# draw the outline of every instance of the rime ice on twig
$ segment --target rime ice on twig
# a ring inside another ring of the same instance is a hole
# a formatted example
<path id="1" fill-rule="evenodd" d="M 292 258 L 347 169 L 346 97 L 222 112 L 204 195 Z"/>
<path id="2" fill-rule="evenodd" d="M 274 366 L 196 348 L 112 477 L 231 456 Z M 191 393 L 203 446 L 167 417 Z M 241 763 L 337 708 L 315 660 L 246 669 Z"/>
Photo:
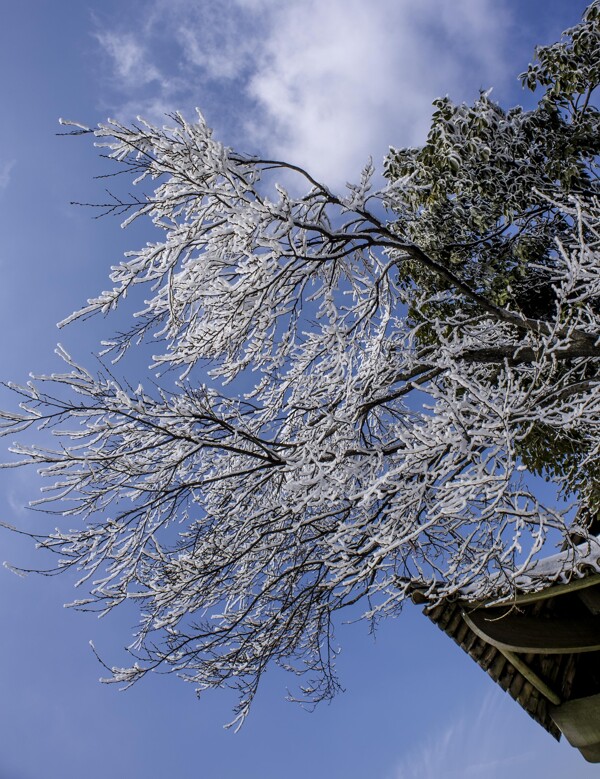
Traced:
<path id="1" fill-rule="evenodd" d="M 600 455 L 599 324 L 600 267 L 599 204 L 595 195 L 532 190 L 527 116 L 503 114 L 485 93 L 472 111 L 440 101 L 438 121 L 445 129 L 432 139 L 440 148 L 442 172 L 462 196 L 452 200 L 423 182 L 431 158 L 416 150 L 393 153 L 391 166 L 414 171 L 378 192 L 371 187 L 372 164 L 346 196 L 338 196 L 297 166 L 240 155 L 217 142 L 201 116 L 192 124 L 177 113 L 163 130 L 141 121 L 131 128 L 112 121 L 95 131 L 99 147 L 148 189 L 145 195 L 113 200 L 105 207 L 129 212 L 126 224 L 147 217 L 165 238 L 148 244 L 111 270 L 112 286 L 64 322 L 117 308 L 131 289 L 143 284 L 146 299 L 130 330 L 106 343 L 105 355 L 117 360 L 140 341 L 157 342 L 154 370 L 176 370 L 181 380 L 171 391 L 146 391 L 136 377 L 132 388 L 106 370 L 94 376 L 61 350 L 66 372 L 21 386 L 22 412 L 0 415 L 4 434 L 41 424 L 60 438 L 60 447 L 17 445 L 13 450 L 54 482 L 41 503 L 83 523 L 40 540 L 60 555 L 59 568 L 76 567 L 89 594 L 74 605 L 106 613 L 126 600 L 138 600 L 143 619 L 131 650 L 137 659 L 133 667 L 113 669 L 114 680 L 130 684 L 158 665 L 170 668 L 202 689 L 230 684 L 241 692 L 237 722 L 245 717 L 262 673 L 271 660 L 311 678 L 302 688 L 313 701 L 335 693 L 333 615 L 364 597 L 368 618 L 396 613 L 414 585 L 438 599 L 466 588 L 473 597 L 495 596 L 500 579 L 508 587 L 536 585 L 530 573 L 551 529 L 568 539 L 566 511 L 546 506 L 523 478 L 527 458 L 550 429 L 557 449 L 575 440 L 578 454 L 552 475 L 559 486 L 595 506 L 597 485 L 580 477 L 593 471 Z M 522 181 L 475 134 L 490 125 L 524 161 Z M 511 290 L 523 268 L 542 281 L 551 303 L 541 315 L 528 298 Z M 486 180 L 471 182 L 466 150 L 498 173 L 485 202 Z M 271 182 L 278 171 L 304 182 L 304 195 L 296 196 Z M 519 265 L 517 255 L 533 241 L 546 241 L 538 263 Z M 467 231 L 440 244 L 446 225 L 464 224 L 484 236 L 477 242 Z M 522 185 L 522 210 L 494 195 Z M 226 384 L 244 377 L 247 395 L 227 398 Z M 213 388 L 200 383 L 198 366 L 210 363 Z"/>

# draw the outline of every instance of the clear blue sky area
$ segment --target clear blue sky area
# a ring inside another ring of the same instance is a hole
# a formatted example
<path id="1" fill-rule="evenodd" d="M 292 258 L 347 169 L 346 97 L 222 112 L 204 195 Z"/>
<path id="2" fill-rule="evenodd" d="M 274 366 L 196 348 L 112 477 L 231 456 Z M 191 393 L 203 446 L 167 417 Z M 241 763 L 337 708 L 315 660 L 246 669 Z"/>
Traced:
<path id="1" fill-rule="evenodd" d="M 113 115 L 128 121 L 140 113 L 158 122 L 166 110 L 201 108 L 222 139 L 243 151 L 261 150 L 305 165 L 337 188 L 356 177 L 370 154 L 379 165 L 387 147 L 422 143 L 433 98 L 445 94 L 466 101 L 493 85 L 496 98 L 506 105 L 529 100 L 515 78 L 530 61 L 535 43 L 550 43 L 579 18 L 587 3 L 576 0 L 266 0 L 25 0 L 3 3 L 0 30 L 2 117 L 0 124 L 0 316 L 1 348 L 0 379 L 24 381 L 30 372 L 44 373 L 61 368 L 52 351 L 59 338 L 77 358 L 89 361 L 101 338 L 111 334 L 115 322 L 99 319 L 58 332 L 54 324 L 106 286 L 109 267 L 148 238 L 141 227 L 121 232 L 115 219 L 94 220 L 90 210 L 69 205 L 70 201 L 101 201 L 104 183 L 92 177 L 107 170 L 87 139 L 57 137 L 59 116 L 93 124 Z M 196 779 L 432 779 L 454 777 L 575 779 L 599 775 L 573 748 L 555 743 L 449 640 L 413 608 L 381 627 L 374 640 L 364 623 L 339 626 L 339 670 L 346 692 L 311 713 L 284 701 L 288 679 L 281 671 L 268 674 L 249 719 L 239 734 L 223 730 L 234 702 L 228 692 L 208 694 L 198 702 L 191 687 L 171 676 L 154 676 L 125 693 L 97 681 L 104 673 L 89 646 L 90 639 L 109 663 L 121 663 L 137 617 L 126 609 L 103 620 L 61 608 L 76 597 L 73 576 L 20 578 L 0 569 L 0 779 L 98 779 L 127 777 Z M 37 492 L 35 473 L 5 471 L 0 474 L 0 519 L 29 530 L 53 528 L 52 519 L 22 508 Z M 22 565 L 40 566 L 44 560 L 27 539 L 2 531 L 0 557 Z M 4 392 L 1 406 L 14 402 Z"/>

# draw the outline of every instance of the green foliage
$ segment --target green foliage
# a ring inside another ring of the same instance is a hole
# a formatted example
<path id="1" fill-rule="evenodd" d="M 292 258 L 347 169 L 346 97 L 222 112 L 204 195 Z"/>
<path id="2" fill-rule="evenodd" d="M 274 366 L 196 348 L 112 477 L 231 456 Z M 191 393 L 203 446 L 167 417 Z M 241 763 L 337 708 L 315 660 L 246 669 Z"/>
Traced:
<path id="1" fill-rule="evenodd" d="M 590 457 L 591 441 L 580 429 L 566 432 L 541 422 L 530 427 L 521 441 L 518 451 L 524 465 L 533 473 L 549 481 L 558 478 L 566 485 L 568 492 L 577 494 L 587 507 L 593 509 L 594 517 L 600 507 L 600 465 Z"/>
<path id="2" fill-rule="evenodd" d="M 438 260 L 459 272 L 461 277 L 501 306 L 509 303 L 511 286 L 527 277 L 531 263 L 548 264 L 556 240 L 565 230 L 564 220 L 547 199 L 582 192 L 599 192 L 595 166 L 600 147 L 600 117 L 590 98 L 599 80 L 600 24 L 597 2 L 588 9 L 581 25 L 565 32 L 566 41 L 536 50 L 537 60 L 520 79 L 529 89 L 544 88 L 538 105 L 532 112 L 516 107 L 506 111 L 491 99 L 489 92 L 482 93 L 473 106 L 453 104 L 448 97 L 437 100 L 426 145 L 420 148 L 391 149 L 385 167 L 386 177 L 397 185 L 390 192 L 390 205 L 399 215 L 395 230 L 420 246 Z M 422 272 L 416 282 L 438 288 L 439 280 L 423 278 Z M 405 276 L 415 279 L 416 268 L 408 267 Z"/>
<path id="3" fill-rule="evenodd" d="M 393 229 L 405 240 L 416 244 L 491 303 L 533 319 L 553 321 L 557 315 L 552 272 L 559 240 L 565 243 L 570 226 L 558 206 L 574 194 L 582 200 L 600 195 L 597 163 L 600 152 L 600 113 L 592 101 L 600 79 L 600 2 L 596 0 L 587 9 L 580 24 L 564 32 L 560 42 L 537 48 L 535 61 L 520 77 L 524 87 L 542 93 L 536 107 L 528 112 L 519 106 L 506 110 L 492 100 L 489 92 L 482 92 L 473 105 L 456 105 L 447 97 L 435 101 L 431 127 L 424 147 L 391 149 L 386 161 L 385 174 L 390 183 L 389 206 L 398 216 Z M 574 489 L 580 488 L 582 473 L 590 475 L 585 458 L 585 435 L 565 435 L 541 423 L 524 433 L 520 455 L 532 472 L 568 477 Z M 415 285 L 431 292 L 430 304 L 409 309 L 410 320 L 419 326 L 422 347 L 435 347 L 436 329 L 430 324 L 456 306 L 456 293 L 444 295 L 452 283 L 416 263 L 407 261 L 398 268 L 400 284 Z M 468 300 L 460 300 L 461 311 L 477 313 L 477 304 Z M 559 370 L 572 371 L 574 366 L 566 361 Z M 494 381 L 494 371 L 490 368 L 490 381 Z"/>

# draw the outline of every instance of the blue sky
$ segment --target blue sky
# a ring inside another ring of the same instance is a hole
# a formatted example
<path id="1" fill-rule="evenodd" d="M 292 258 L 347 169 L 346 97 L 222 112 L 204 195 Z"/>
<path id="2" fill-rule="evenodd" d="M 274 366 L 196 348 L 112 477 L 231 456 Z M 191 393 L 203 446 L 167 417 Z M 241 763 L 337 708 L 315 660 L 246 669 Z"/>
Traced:
<path id="1" fill-rule="evenodd" d="M 240 0 L 96 0 L 25 0 L 5 5 L 0 33 L 3 117 L 0 126 L 0 274 L 1 379 L 23 381 L 31 370 L 40 374 L 59 368 L 53 350 L 59 338 L 76 356 L 85 360 L 115 325 L 99 319 L 58 332 L 54 325 L 105 285 L 109 267 L 146 238 L 139 227 L 123 233 L 114 219 L 94 220 L 90 211 L 70 206 L 68 202 L 101 200 L 103 183 L 92 179 L 105 169 L 87 139 L 57 138 L 59 115 L 91 124 L 113 115 L 126 121 L 140 114 L 158 122 L 166 110 L 201 108 L 222 139 L 240 150 L 276 154 L 307 167 L 337 188 L 355 178 L 370 154 L 378 165 L 388 145 L 418 144 L 424 139 L 433 98 L 444 94 L 467 101 L 489 86 L 504 105 L 526 100 L 515 77 L 529 62 L 535 43 L 552 42 L 565 27 L 576 23 L 587 3 L 576 0 Z M 196 779 L 296 779 L 321 776 L 336 779 L 430 779 L 449 777 L 592 777 L 598 772 L 568 746 L 555 744 L 453 644 L 413 608 L 380 629 L 374 641 L 363 624 L 341 625 L 339 671 L 347 692 L 311 713 L 284 701 L 287 679 L 280 671 L 268 675 L 247 723 L 238 735 L 222 730 L 234 702 L 227 692 L 210 694 L 198 702 L 191 687 L 171 677 L 156 676 L 125 693 L 98 683 L 102 670 L 89 647 L 90 639 L 106 659 L 118 663 L 136 620 L 132 610 L 100 620 L 61 608 L 74 597 L 72 578 L 17 577 L 3 569 L 0 573 L 0 779 L 134 777 Z M 52 528 L 52 519 L 22 509 L 38 488 L 34 473 L 9 471 L 0 473 L 0 518 L 30 530 Z M 4 532 L 1 557 L 25 566 L 41 564 L 26 539 Z"/>

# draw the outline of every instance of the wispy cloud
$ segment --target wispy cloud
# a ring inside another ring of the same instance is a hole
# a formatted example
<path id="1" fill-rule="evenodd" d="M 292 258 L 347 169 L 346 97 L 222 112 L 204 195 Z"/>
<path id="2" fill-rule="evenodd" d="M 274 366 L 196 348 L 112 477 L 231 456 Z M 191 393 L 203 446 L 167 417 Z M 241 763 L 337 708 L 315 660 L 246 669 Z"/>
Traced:
<path id="1" fill-rule="evenodd" d="M 483 701 L 478 715 L 473 718 L 473 713 L 464 711 L 453 718 L 444 729 L 432 733 L 403 758 L 396 769 L 392 779 L 447 779 L 463 777 L 494 779 L 508 776 L 511 767 L 522 760 L 522 755 L 515 754 L 515 747 L 520 748 L 520 744 L 507 751 L 503 730 L 504 718 L 499 696 L 493 690 Z"/>
<path id="2" fill-rule="evenodd" d="M 574 779 L 595 776 L 595 768 L 581 760 L 578 770 L 573 774 L 573 749 L 564 740 L 559 744 L 523 713 L 519 718 L 515 702 L 497 689 L 491 689 L 481 702 L 479 711 L 465 708 L 456 712 L 451 721 L 444 727 L 428 731 L 428 735 L 400 760 L 389 779 L 504 779 L 530 779 L 533 775 L 554 779 L 568 775 Z"/>
<path id="3" fill-rule="evenodd" d="M 219 4 L 203 0 L 153 0 L 144 4 L 143 23 L 122 23 L 118 29 L 99 29 L 97 36 L 112 70 L 113 101 L 121 113 L 164 112 L 178 108 L 188 111 L 196 104 L 235 142 L 243 142 L 247 150 L 259 149 L 286 157 L 306 166 L 335 185 L 357 175 L 369 155 L 381 158 L 390 144 L 399 145 L 421 143 L 430 117 L 432 98 L 448 92 L 458 99 L 473 99 L 477 90 L 506 79 L 506 46 L 509 22 L 500 5 L 492 0 L 432 0 L 424 4 L 408 0 L 343 0 L 283 2 L 268 0 L 232 0 Z"/>
<path id="4" fill-rule="evenodd" d="M 12 171 L 16 164 L 16 160 L 12 159 L 4 162 L 0 161 L 0 192 L 6 190 L 10 184 Z"/>
<path id="5" fill-rule="evenodd" d="M 119 32 L 106 30 L 97 33 L 97 39 L 110 59 L 113 70 L 113 75 L 122 91 L 136 90 L 145 85 L 154 81 L 163 82 L 162 74 L 151 62 L 144 42 L 136 39 L 133 32 Z"/>

